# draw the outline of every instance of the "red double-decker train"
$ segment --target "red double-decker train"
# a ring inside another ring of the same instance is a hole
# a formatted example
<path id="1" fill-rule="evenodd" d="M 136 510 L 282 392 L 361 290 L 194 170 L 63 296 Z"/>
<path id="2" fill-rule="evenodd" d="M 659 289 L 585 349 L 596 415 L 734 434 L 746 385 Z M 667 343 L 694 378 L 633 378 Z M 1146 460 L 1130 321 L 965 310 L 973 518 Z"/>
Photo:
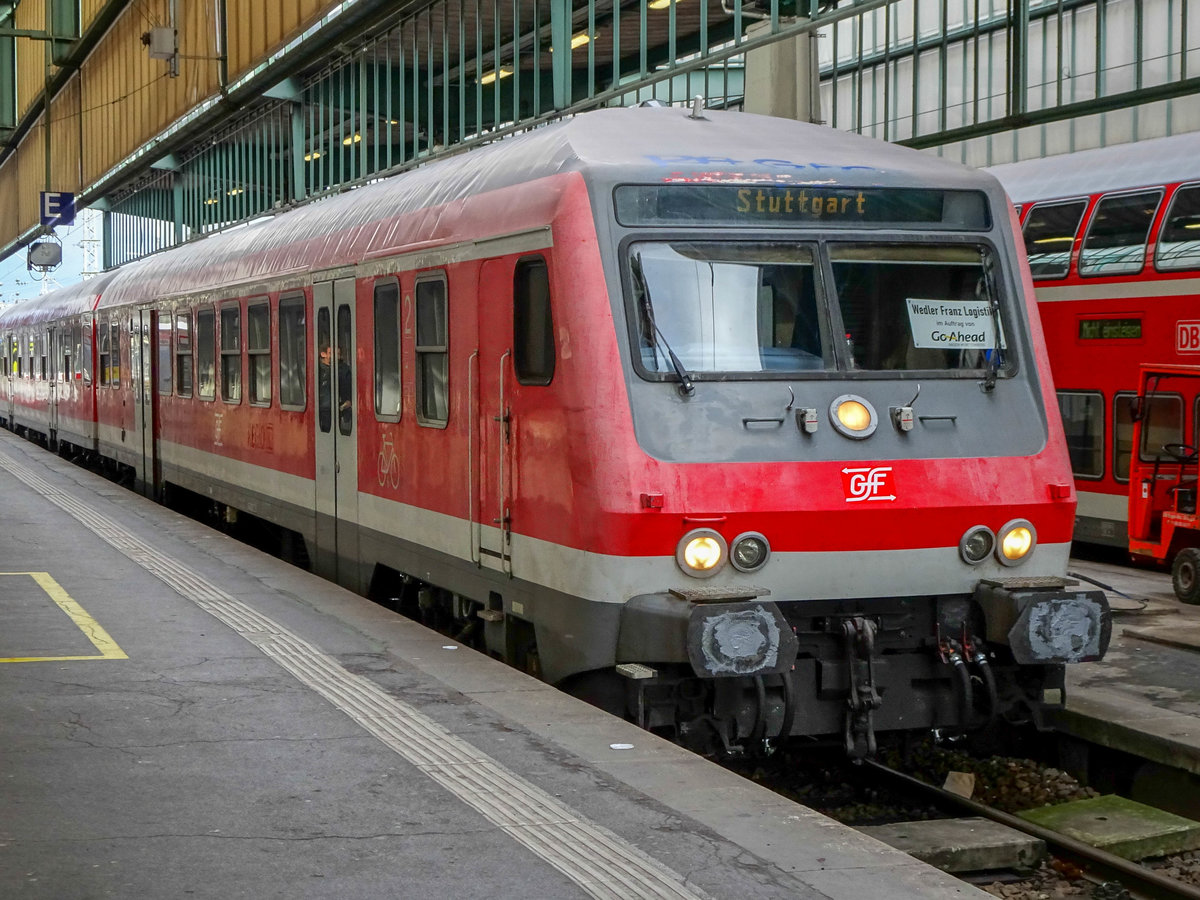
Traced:
<path id="1" fill-rule="evenodd" d="M 154 497 L 217 507 L 224 519 L 354 590 L 397 605 L 553 682 L 703 751 L 735 751 L 804 734 L 868 754 L 878 732 L 972 726 L 1061 703 L 1063 664 L 1102 656 L 1110 627 L 1103 595 L 1069 587 L 1064 577 L 1075 511 L 1075 493 L 1016 221 L 996 179 L 910 151 L 801 123 L 698 109 L 644 108 L 593 112 L 205 238 L 3 313 L 3 420 L 11 428 L 108 467 Z"/>
<path id="2" fill-rule="evenodd" d="M 1194 449 L 1200 442 L 1200 414 L 1195 381 L 1177 380 L 1138 403 L 1140 363 L 1175 366 L 1200 364 L 1200 131 L 991 168 L 1020 208 L 1022 227 L 1079 497 L 1076 539 L 1128 549 L 1131 469 L 1158 461 L 1164 473 L 1190 458 L 1194 478 Z M 1150 414 L 1134 448 L 1135 415 Z"/>

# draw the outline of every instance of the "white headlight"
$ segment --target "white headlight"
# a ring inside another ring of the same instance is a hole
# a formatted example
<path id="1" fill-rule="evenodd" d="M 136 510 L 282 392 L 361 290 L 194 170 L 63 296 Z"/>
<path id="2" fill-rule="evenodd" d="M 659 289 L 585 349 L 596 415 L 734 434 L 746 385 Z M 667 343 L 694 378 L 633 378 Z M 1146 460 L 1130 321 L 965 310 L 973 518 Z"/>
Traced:
<path id="1" fill-rule="evenodd" d="M 1028 520 L 1017 519 L 1009 522 L 1001 529 L 997 536 L 996 558 L 1004 565 L 1013 566 L 1022 563 L 1032 554 L 1037 542 L 1036 529 Z"/>
<path id="2" fill-rule="evenodd" d="M 687 574 L 701 578 L 710 577 L 722 569 L 728 560 L 728 547 L 723 537 L 717 532 L 710 529 L 698 529 L 683 536 L 677 547 L 676 559 L 681 569 Z"/>

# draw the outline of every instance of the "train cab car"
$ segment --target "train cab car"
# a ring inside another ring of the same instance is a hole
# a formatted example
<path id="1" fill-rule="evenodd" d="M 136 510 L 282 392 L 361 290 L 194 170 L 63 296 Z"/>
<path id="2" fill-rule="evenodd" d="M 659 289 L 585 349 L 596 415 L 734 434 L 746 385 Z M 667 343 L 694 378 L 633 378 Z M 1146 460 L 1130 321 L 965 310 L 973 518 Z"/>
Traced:
<path id="1" fill-rule="evenodd" d="M 97 355 L 123 370 L 115 387 L 97 386 L 98 439 L 156 493 L 197 498 L 294 546 L 316 571 L 401 609 L 652 729 L 707 752 L 735 752 L 802 735 L 871 753 L 877 732 L 972 727 L 1061 703 L 1062 665 L 1103 655 L 1110 625 L 1102 593 L 1075 590 L 1064 577 L 1076 500 L 1041 335 L 1006 196 L 993 178 L 922 154 L 802 123 L 720 111 L 641 108 L 593 111 L 162 253 L 113 278 L 97 311 Z"/>

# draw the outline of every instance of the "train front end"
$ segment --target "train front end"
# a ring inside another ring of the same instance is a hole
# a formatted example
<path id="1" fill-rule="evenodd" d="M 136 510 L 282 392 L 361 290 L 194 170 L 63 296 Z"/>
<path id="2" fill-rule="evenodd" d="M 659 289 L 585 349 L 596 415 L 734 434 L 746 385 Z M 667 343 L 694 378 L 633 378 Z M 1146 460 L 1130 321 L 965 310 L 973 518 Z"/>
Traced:
<path id="1" fill-rule="evenodd" d="M 622 610 L 615 657 L 629 715 L 704 751 L 733 752 L 800 735 L 840 742 L 855 756 L 872 753 L 879 732 L 976 728 L 1005 718 L 1036 717 L 1062 700 L 1063 665 L 1102 657 L 1111 621 L 1102 592 L 1081 590 L 1065 576 L 1076 499 L 1044 354 L 1006 198 L 992 178 L 906 150 L 797 123 L 712 112 L 700 121 L 670 109 L 670 134 L 630 171 L 591 187 L 597 206 L 609 202 L 607 264 L 623 351 L 637 460 L 603 477 L 638 502 L 637 514 L 622 520 L 634 555 L 655 547 L 662 562 L 629 587 Z"/>

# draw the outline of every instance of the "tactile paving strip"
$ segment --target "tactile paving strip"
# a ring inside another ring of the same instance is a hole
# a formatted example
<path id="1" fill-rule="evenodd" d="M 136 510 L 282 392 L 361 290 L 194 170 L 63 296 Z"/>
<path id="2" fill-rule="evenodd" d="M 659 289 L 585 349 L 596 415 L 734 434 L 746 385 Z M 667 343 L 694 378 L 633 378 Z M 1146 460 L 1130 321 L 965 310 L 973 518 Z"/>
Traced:
<path id="1" fill-rule="evenodd" d="M 263 615 L 210 584 L 198 574 L 154 549 L 120 526 L 54 486 L 1 452 L 1 466 L 163 582 L 245 638 L 304 684 L 353 719 L 361 727 L 595 897 L 622 900 L 626 898 L 704 898 L 704 893 L 685 884 L 684 878 L 609 831 L 589 821 L 410 706 L 386 693 L 374 682 L 346 671 L 336 660 Z"/>

